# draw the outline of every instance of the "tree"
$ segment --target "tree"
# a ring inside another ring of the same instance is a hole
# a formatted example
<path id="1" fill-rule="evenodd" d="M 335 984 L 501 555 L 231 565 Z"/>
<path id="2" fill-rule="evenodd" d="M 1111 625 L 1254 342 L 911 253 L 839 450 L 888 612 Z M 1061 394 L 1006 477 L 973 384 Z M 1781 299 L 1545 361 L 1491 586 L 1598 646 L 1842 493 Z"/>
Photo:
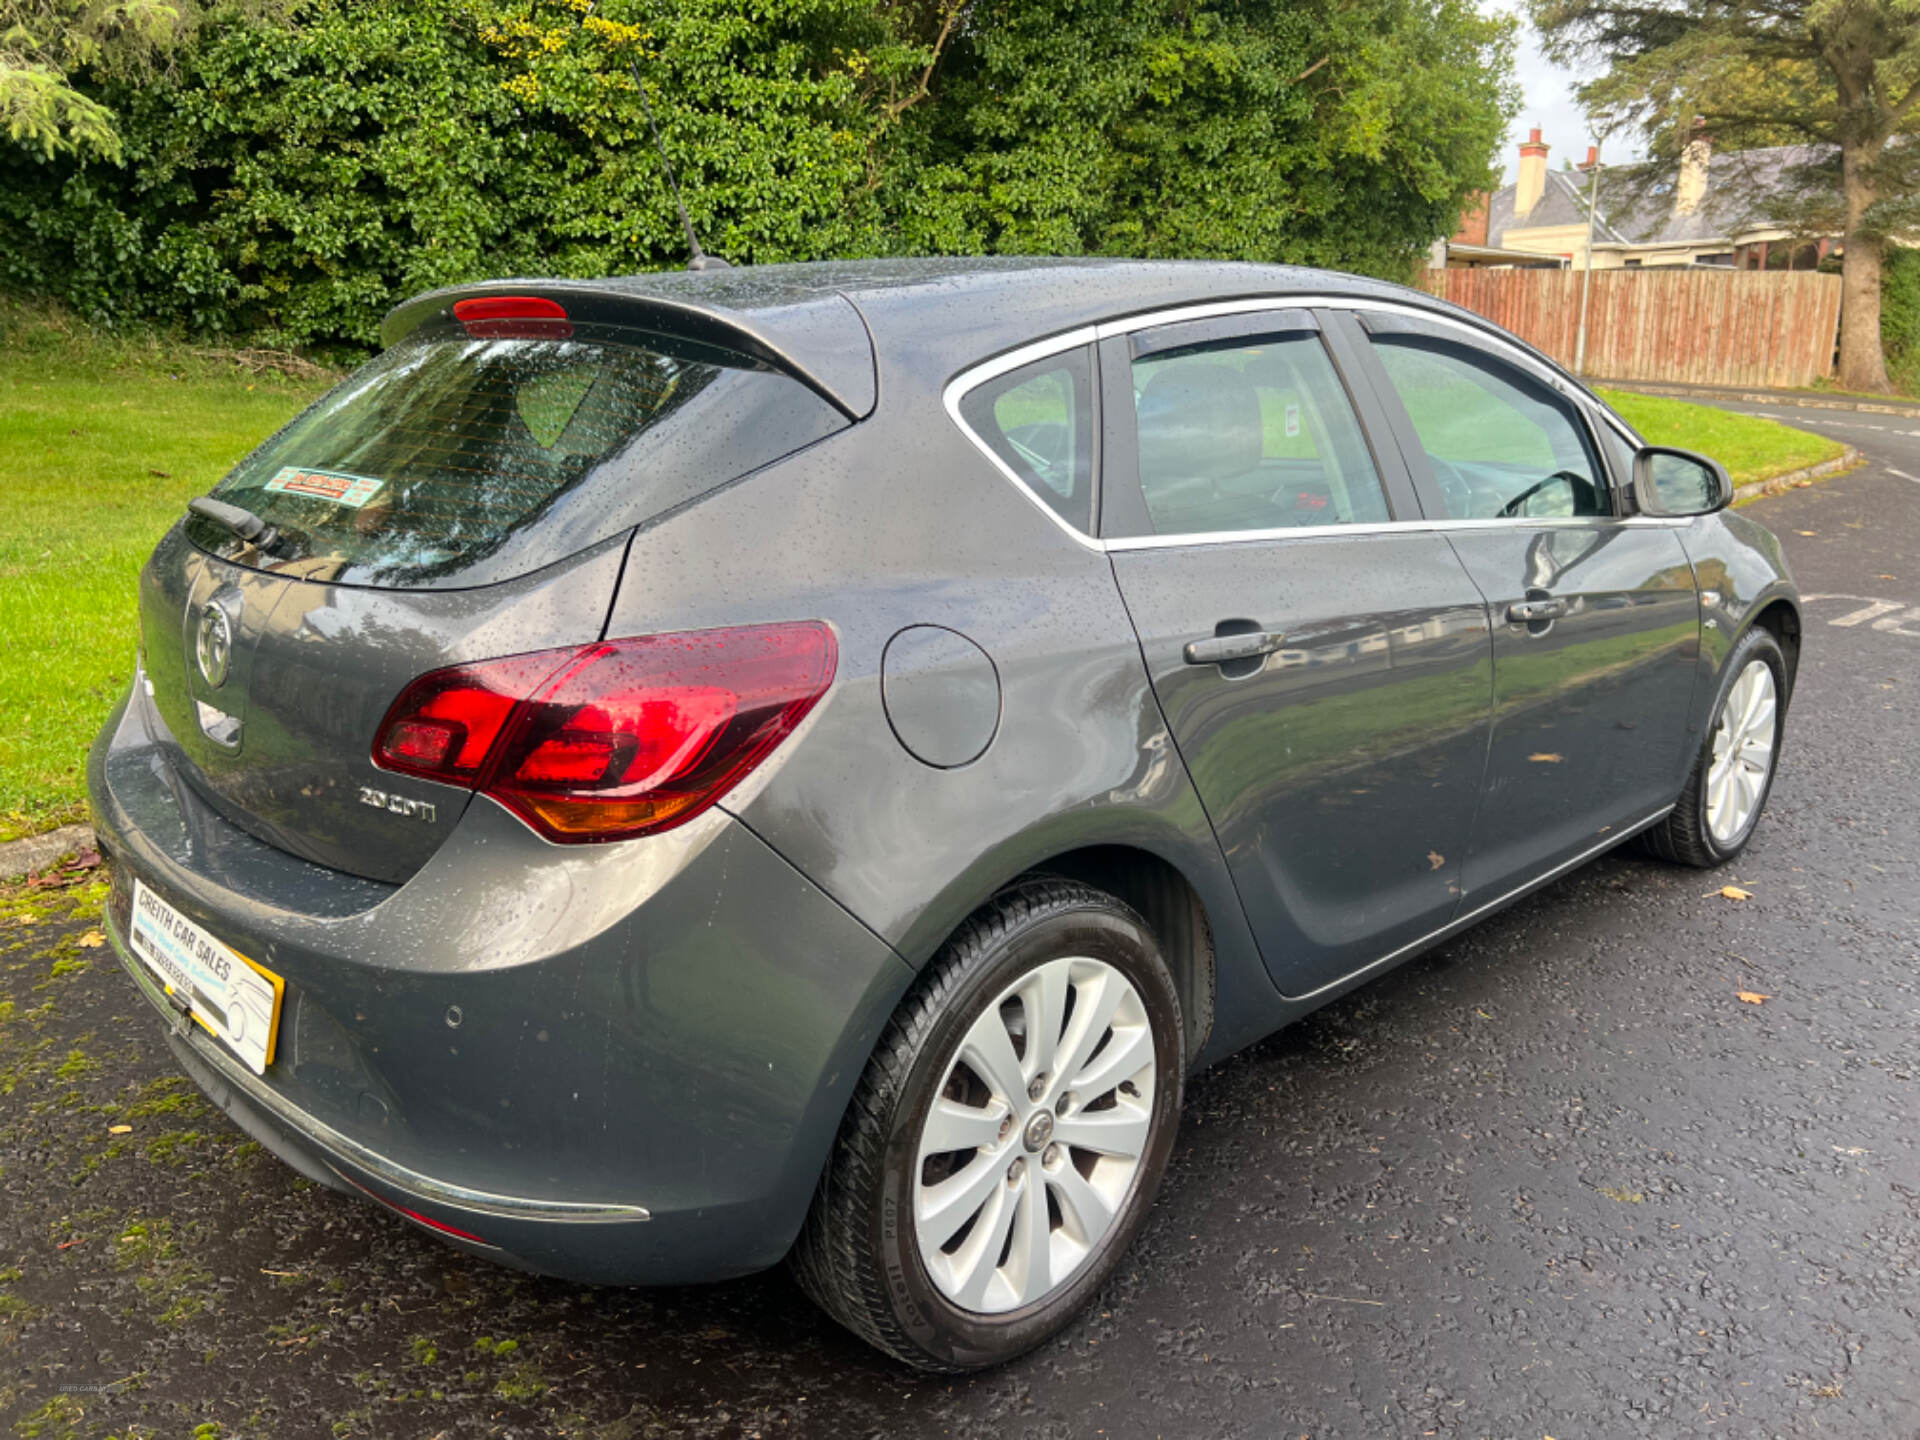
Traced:
<path id="1" fill-rule="evenodd" d="M 1484 184 L 1511 107 L 1511 22 L 1482 17 L 1472 0 L 599 0 L 299 0 L 298 24 L 263 24 L 223 0 L 164 72 L 145 85 L 76 72 L 76 85 L 118 120 L 123 161 L 0 145 L 0 286 L 59 297 L 91 319 L 155 318 L 281 345 L 373 345 L 385 308 L 427 287 L 503 274 L 607 275 L 678 266 L 686 249 L 635 81 L 636 68 L 704 247 L 737 264 L 910 253 L 1200 256 L 1322 264 L 1398 278 Z"/>
<path id="2" fill-rule="evenodd" d="M 111 109 L 73 84 L 73 72 L 83 69 L 98 77 L 148 79 L 193 29 L 200 15 L 191 0 L 0 0 L 0 111 L 11 139 L 51 156 L 63 150 L 78 150 L 115 161 L 121 156 L 121 141 Z"/>
<path id="3" fill-rule="evenodd" d="M 1318 264 L 1403 279 L 1434 237 L 1452 229 L 1469 194 L 1491 181 L 1489 166 L 1512 110 L 1512 26 L 1463 0 L 1214 0 L 974 0 L 935 77 L 936 103 L 913 116 L 889 142 L 886 191 L 892 227 L 903 249 L 1224 258 Z"/>
<path id="4" fill-rule="evenodd" d="M 1703 116 L 1718 143 L 1739 147 L 1799 140 L 1832 147 L 1834 211 L 1844 240 L 1840 381 L 1849 390 L 1890 390 L 1880 333 L 1882 261 L 1890 236 L 1920 230 L 1920 0 L 1557 0 L 1528 0 L 1528 9 L 1552 57 L 1605 61 L 1606 73 L 1581 90 L 1584 102 L 1628 113 L 1675 159 L 1694 115 Z"/>

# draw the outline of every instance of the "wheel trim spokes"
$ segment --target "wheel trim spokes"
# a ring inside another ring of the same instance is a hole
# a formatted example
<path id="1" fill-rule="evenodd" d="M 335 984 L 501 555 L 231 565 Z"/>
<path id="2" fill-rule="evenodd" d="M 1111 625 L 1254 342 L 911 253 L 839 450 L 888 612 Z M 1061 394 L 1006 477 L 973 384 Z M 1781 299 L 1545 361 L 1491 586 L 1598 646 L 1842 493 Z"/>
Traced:
<path id="1" fill-rule="evenodd" d="M 1771 668 L 1758 658 L 1748 664 L 1729 691 L 1716 723 L 1706 785 L 1706 818 L 1712 838 L 1722 845 L 1734 843 L 1753 822 L 1772 767 L 1777 734 L 1778 697 Z"/>
<path id="2" fill-rule="evenodd" d="M 962 1038 L 920 1130 L 913 1181 L 914 1228 L 922 1260 L 935 1286 L 959 1307 L 982 1313 L 1000 1313 L 1030 1305 L 1073 1277 L 1113 1224 L 1130 1191 L 1152 1135 L 1156 1051 L 1142 999 L 1127 978 L 1107 963 L 1084 956 L 1047 961 L 1015 981 L 978 1016 Z"/>

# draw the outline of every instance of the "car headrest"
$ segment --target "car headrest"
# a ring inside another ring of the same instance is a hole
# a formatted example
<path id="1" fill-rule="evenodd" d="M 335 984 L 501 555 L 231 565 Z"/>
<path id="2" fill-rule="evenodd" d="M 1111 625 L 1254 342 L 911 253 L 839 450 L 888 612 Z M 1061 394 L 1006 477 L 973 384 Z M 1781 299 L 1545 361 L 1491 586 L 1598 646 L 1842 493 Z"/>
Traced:
<path id="1" fill-rule="evenodd" d="M 1225 364 L 1187 361 L 1160 370 L 1148 382 L 1137 404 L 1140 473 L 1144 486 L 1187 480 L 1220 480 L 1244 474 L 1258 466 L 1262 453 L 1263 433 L 1261 406 L 1255 386 L 1238 370 Z"/>

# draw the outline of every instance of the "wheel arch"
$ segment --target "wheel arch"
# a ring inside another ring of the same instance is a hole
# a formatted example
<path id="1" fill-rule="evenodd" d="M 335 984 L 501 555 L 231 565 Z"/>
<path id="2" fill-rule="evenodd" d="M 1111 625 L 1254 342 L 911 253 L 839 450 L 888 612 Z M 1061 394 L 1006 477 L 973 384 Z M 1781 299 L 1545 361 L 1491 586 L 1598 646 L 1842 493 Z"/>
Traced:
<path id="1" fill-rule="evenodd" d="M 1773 634 L 1781 649 L 1786 662 L 1788 699 L 1796 683 L 1801 646 L 1802 622 L 1800 611 L 1794 600 L 1784 595 L 1777 595 L 1759 607 L 1742 631 L 1742 635 L 1754 628 L 1764 628 Z"/>
<path id="2" fill-rule="evenodd" d="M 1141 914 L 1159 941 L 1180 998 L 1187 1056 L 1200 1056 L 1212 1032 L 1215 1009 L 1217 962 L 1212 927 L 1204 900 L 1176 865 L 1151 851 L 1127 844 L 1088 845 L 1056 855 L 1026 871 L 1023 875 L 1052 875 L 1077 880 L 1116 897 Z"/>

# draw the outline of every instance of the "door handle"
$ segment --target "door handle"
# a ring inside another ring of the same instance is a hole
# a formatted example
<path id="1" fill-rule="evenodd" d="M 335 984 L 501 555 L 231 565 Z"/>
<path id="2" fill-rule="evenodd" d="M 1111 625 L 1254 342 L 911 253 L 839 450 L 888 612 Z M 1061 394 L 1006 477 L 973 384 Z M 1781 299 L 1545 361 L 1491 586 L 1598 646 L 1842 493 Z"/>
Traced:
<path id="1" fill-rule="evenodd" d="M 1509 622 L 1516 624 L 1551 620 L 1563 617 L 1569 612 L 1569 602 L 1562 597 L 1520 601 L 1510 604 L 1506 612 Z"/>
<path id="2" fill-rule="evenodd" d="M 1264 630 L 1227 635 L 1189 642 L 1183 652 L 1186 663 L 1197 665 L 1216 665 L 1257 658 L 1278 651 L 1285 643 L 1284 635 Z"/>

